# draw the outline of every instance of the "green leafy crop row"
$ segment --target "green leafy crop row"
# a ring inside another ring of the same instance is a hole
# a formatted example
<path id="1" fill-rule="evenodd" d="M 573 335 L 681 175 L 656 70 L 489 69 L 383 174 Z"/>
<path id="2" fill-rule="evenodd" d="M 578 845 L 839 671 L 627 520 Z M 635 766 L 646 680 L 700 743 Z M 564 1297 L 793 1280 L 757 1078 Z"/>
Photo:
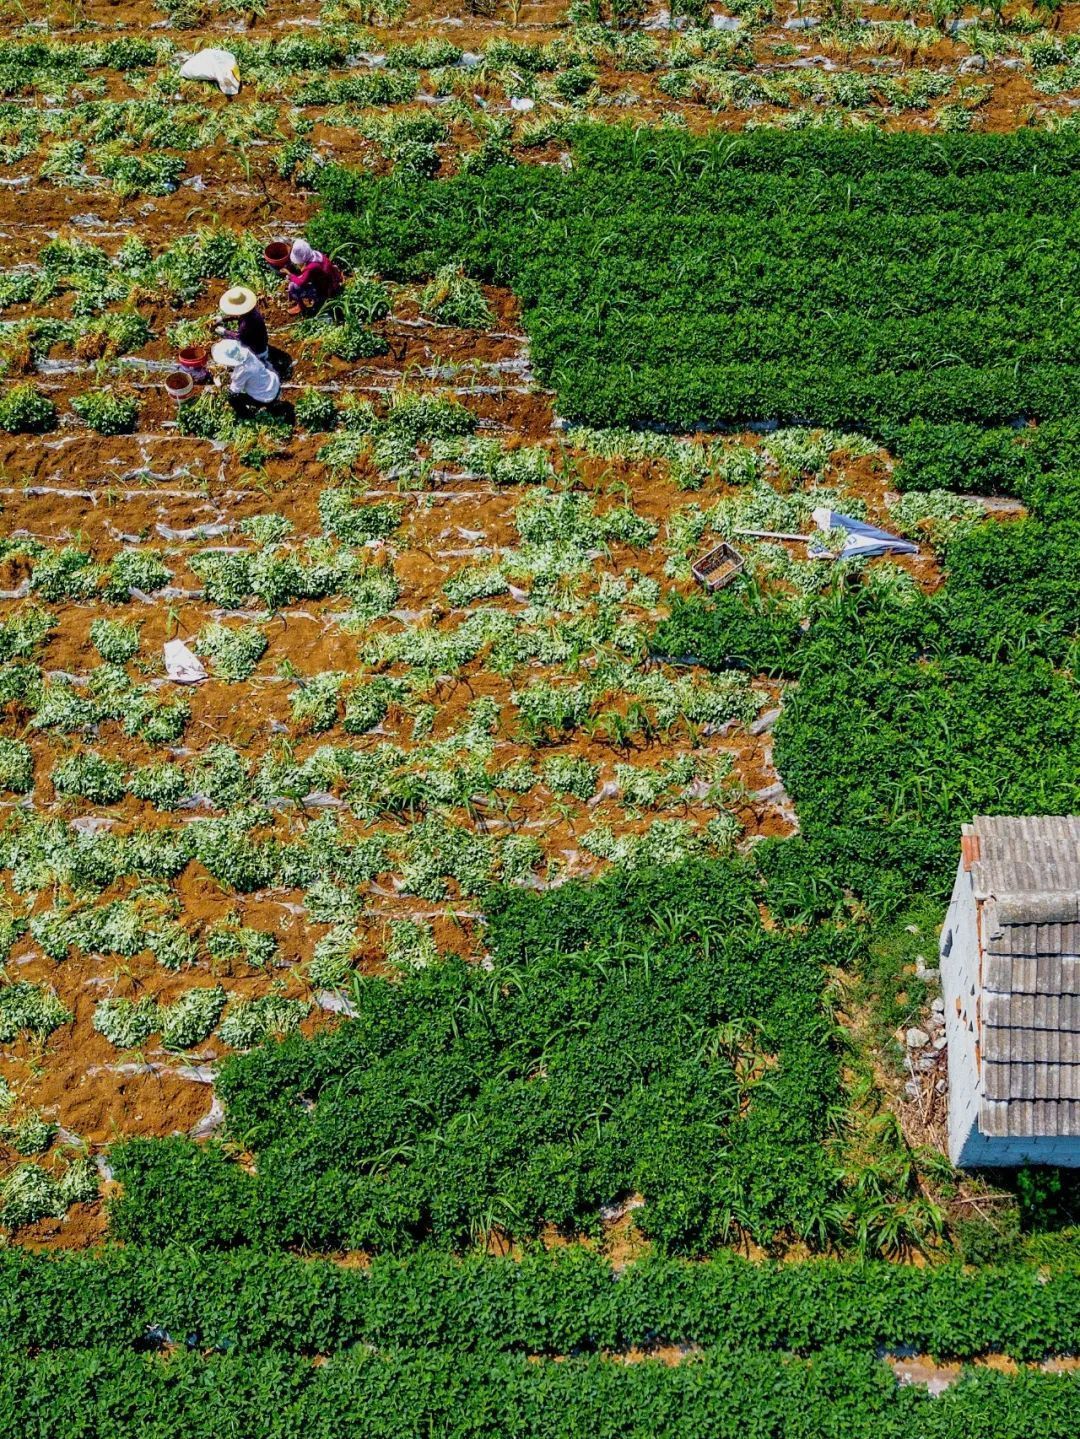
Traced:
<path id="1" fill-rule="evenodd" d="M 480 1255 L 464 1260 L 430 1252 L 403 1260 L 377 1259 L 365 1269 L 245 1250 L 223 1255 L 121 1247 L 94 1254 L 42 1255 L 10 1250 L 0 1257 L 0 1343 L 32 1351 L 107 1346 L 136 1349 L 155 1328 L 196 1347 L 246 1352 L 273 1350 L 301 1355 L 341 1353 L 360 1343 L 394 1349 L 438 1348 L 554 1355 L 671 1345 L 748 1347 L 809 1355 L 833 1346 L 868 1352 L 909 1348 L 944 1359 L 968 1359 L 995 1352 L 1030 1361 L 1070 1350 L 1080 1321 L 1080 1286 L 1074 1273 L 1019 1267 L 988 1268 L 974 1274 L 953 1266 L 924 1269 L 874 1263 L 856 1265 L 827 1261 L 778 1265 L 726 1256 L 704 1264 L 652 1259 L 617 1270 L 605 1259 L 581 1248 L 512 1260 Z"/>
<path id="2" fill-rule="evenodd" d="M 564 1363 L 533 1363 L 523 1356 L 359 1352 L 320 1364 L 278 1355 L 150 1356 L 102 1350 L 27 1357 L 5 1353 L 0 1371 L 0 1411 L 13 1434 L 126 1433 L 154 1434 L 237 1433 L 248 1439 L 334 1439 L 353 1432 L 374 1439 L 399 1439 L 402 1434 L 454 1435 L 467 1439 L 588 1439 L 597 1435 L 658 1439 L 707 1434 L 716 1439 L 908 1439 L 960 1439 L 993 1434 L 994 1439 L 1072 1439 L 1080 1425 L 1080 1389 L 1075 1376 L 1034 1372 L 1012 1375 L 977 1369 L 939 1397 L 915 1387 L 900 1388 L 889 1369 L 871 1356 L 829 1350 L 807 1362 L 739 1349 L 710 1351 L 674 1366 L 614 1363 L 602 1358 L 571 1359 Z"/>

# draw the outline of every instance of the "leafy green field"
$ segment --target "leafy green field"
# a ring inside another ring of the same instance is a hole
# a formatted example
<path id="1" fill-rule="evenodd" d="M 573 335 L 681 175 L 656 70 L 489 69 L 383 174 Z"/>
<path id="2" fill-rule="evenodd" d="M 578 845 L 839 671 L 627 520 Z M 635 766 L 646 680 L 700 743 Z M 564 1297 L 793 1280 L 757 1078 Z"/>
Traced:
<path id="1" fill-rule="evenodd" d="M 318 184 L 321 207 L 306 231 L 351 273 L 338 310 L 283 330 L 303 377 L 269 424 L 238 421 L 213 391 L 167 415 L 108 367 L 153 343 L 205 340 L 208 285 L 247 282 L 273 303 L 259 237 L 212 224 L 168 242 L 54 234 L 0 280 L 5 309 L 0 432 L 39 468 L 11 511 L 46 494 L 65 518 L 8 525 L 0 549 L 12 579 L 0 623 L 3 946 L 0 1035 L 21 1087 L 0 1090 L 7 1174 L 0 1197 L 0 1430 L 27 1435 L 456 1436 L 696 1435 L 1071 1439 L 1080 1431 L 1078 1377 L 1038 1366 L 1075 1354 L 1080 1301 L 1070 1177 L 1024 1171 L 1000 1184 L 959 1176 L 901 1102 L 940 1099 L 935 1052 L 920 1071 L 900 1041 L 929 1008 L 938 916 L 972 814 L 1080 811 L 1080 139 L 1074 127 L 993 135 L 762 128 L 738 135 L 545 120 L 527 142 L 545 162 L 518 164 L 494 118 L 453 175 L 436 179 L 451 122 L 413 112 L 366 126 L 393 175 L 323 162 L 327 136 L 366 106 L 465 96 L 474 82 L 571 106 L 597 83 L 578 48 L 401 46 L 374 64 L 349 35 L 236 43 L 279 174 Z M 181 153 L 237 142 L 231 112 L 169 114 L 172 49 L 140 41 L 64 46 L 0 46 L 0 89 L 71 106 L 6 116 L 10 164 L 46 148 L 49 186 L 165 201 L 182 181 Z M 94 1148 L 25 1100 L 68 1034 L 87 1036 L 126 1123 L 98 1105 Z M 884 522 L 920 544 L 912 562 L 814 563 L 767 539 L 805 527 L 819 504 Z M 744 42 L 708 31 L 671 40 L 661 94 L 748 98 Z M 690 558 L 723 536 L 747 551 L 746 572 L 714 597 L 690 583 Z M 165 687 L 160 643 L 182 631 L 208 668 L 208 685 L 185 696 Z M 850 105 L 941 98 L 953 81 L 853 79 Z M 144 1097 L 182 1073 L 216 1101 L 196 1125 Z M 75 1209 L 100 1222 L 85 1253 L 37 1255 L 19 1244 L 58 1240 Z M 894 1366 L 913 1355 L 955 1365 L 943 1394 L 898 1383 Z M 623 69 L 656 70 L 649 41 L 612 30 L 603 41 Z M 133 95 L 105 100 L 102 73 L 121 72 Z M 294 103 L 287 144 L 266 96 Z M 1063 37 L 1042 58 L 1063 68 L 1076 47 Z"/>
<path id="2" fill-rule="evenodd" d="M 810 1357 L 833 1348 L 865 1353 L 908 1348 L 946 1360 L 971 1360 L 995 1352 L 1030 1361 L 1070 1349 L 1080 1317 L 1080 1287 L 1072 1270 L 1039 1273 L 1033 1266 L 930 1267 L 827 1261 L 775 1264 L 722 1255 L 705 1264 L 650 1259 L 616 1270 L 607 1259 L 580 1248 L 513 1258 L 474 1255 L 463 1260 L 429 1250 L 406 1260 L 377 1259 L 364 1270 L 245 1249 L 201 1255 L 180 1246 L 152 1249 L 126 1246 L 100 1254 L 37 1256 L 14 1250 L 0 1259 L 0 1341 L 8 1351 L 73 1351 L 87 1346 L 133 1348 L 182 1342 L 190 1347 L 244 1353 L 337 1354 L 363 1344 L 404 1351 L 431 1348 L 547 1356 L 622 1352 L 656 1345 L 757 1350 Z"/>
<path id="3" fill-rule="evenodd" d="M 1036 1372 L 1018 1378 L 980 1369 L 937 1398 L 918 1388 L 902 1388 L 873 1356 L 826 1352 L 810 1363 L 735 1349 L 706 1354 L 673 1367 L 651 1364 L 623 1365 L 596 1358 L 537 1365 L 519 1356 L 473 1357 L 440 1349 L 419 1356 L 363 1352 L 315 1368 L 307 1358 L 179 1355 L 162 1364 L 116 1350 L 30 1359 L 5 1356 L 0 1389 L 0 1412 L 17 1431 L 32 1435 L 85 1432 L 182 1434 L 196 1429 L 233 1429 L 255 1439 L 322 1439 L 353 1432 L 389 1439 L 404 1432 L 501 1436 L 509 1432 L 538 1439 L 699 1434 L 797 1439 L 900 1439 L 915 1432 L 926 1439 L 1024 1439 L 1034 1431 L 1060 1439 L 1075 1433 L 1080 1414 L 1074 1378 Z"/>
<path id="4" fill-rule="evenodd" d="M 595 131 L 582 133 L 572 174 L 517 168 L 412 188 L 330 173 L 315 236 L 349 258 L 363 252 L 392 274 L 425 274 L 455 254 L 521 291 L 537 355 L 573 418 L 668 421 L 706 414 L 711 424 L 789 415 L 775 388 L 824 306 L 829 343 L 799 382 L 807 420 L 876 423 L 864 404 L 828 396 L 863 394 L 880 431 L 928 413 L 941 423 L 893 431 L 914 438 L 910 465 L 962 477 L 967 453 L 1007 455 L 1029 517 L 940 533 L 947 584 L 931 593 L 850 573 L 813 601 L 752 585 L 679 601 L 650 637 L 653 651 L 795 679 L 777 727 L 777 761 L 801 818 L 800 836 L 761 844 L 752 861 L 648 871 L 538 896 L 495 890 L 486 899 L 487 968 L 447 962 L 390 986 L 375 981 L 357 992 L 358 1014 L 329 1037 L 295 1038 L 228 1063 L 220 1079 L 231 1139 L 256 1158 L 254 1174 L 217 1150 L 185 1140 L 128 1142 L 113 1151 L 124 1194 L 112 1213 L 114 1234 L 130 1242 L 403 1250 L 430 1243 L 460 1250 L 495 1229 L 512 1239 L 597 1232 L 600 1206 L 621 1193 L 645 1196 L 636 1227 L 663 1252 L 706 1253 L 736 1235 L 889 1253 L 940 1235 L 942 1219 L 895 1154 L 882 1159 L 873 1185 L 845 1167 L 838 1036 L 825 976 L 858 964 L 866 933 L 849 922 L 853 897 L 888 916 L 917 892 L 945 893 L 962 817 L 981 810 L 1068 811 L 1080 804 L 1080 706 L 1069 664 L 1077 632 L 1080 561 L 1068 509 L 1077 436 L 1068 417 L 1073 333 L 1061 319 L 1059 288 L 1076 262 L 1064 213 L 1075 141 L 1038 136 L 939 143 L 759 135 L 735 145 Z M 215 829 L 222 850 L 199 855 L 235 885 L 262 886 L 282 860 Z M 966 364 L 949 378 L 917 338 L 933 327 L 974 336 Z M 232 604 L 242 603 L 254 584 L 231 556 L 200 571 Z M 860 350 L 903 291 L 894 350 Z M 338 880 L 356 883 L 358 852 L 326 852 Z M 634 358 L 616 406 L 604 388 L 627 353 Z M 731 368 L 743 351 L 777 354 L 776 367 Z M 765 932 L 756 899 L 794 928 Z M 1000 428 L 1027 410 L 1045 427 Z M 664 372 L 663 395 L 640 376 Z M 935 391 L 936 409 L 910 396 Z"/>
<path id="5" fill-rule="evenodd" d="M 380 186 L 369 177 L 328 169 L 319 184 L 330 213 L 315 221 L 314 237 L 347 257 L 391 274 L 415 275 L 456 256 L 474 273 L 508 283 L 520 295 L 539 375 L 556 387 L 563 414 L 594 425 L 658 423 L 682 430 L 766 421 L 838 426 L 882 436 L 910 420 L 1002 424 L 1022 415 L 1045 420 L 1073 413 L 1080 390 L 1079 352 L 1072 293 L 1080 270 L 1077 246 L 1077 138 L 1026 134 L 941 139 L 827 134 L 787 136 L 767 131 L 703 139 L 607 126 L 578 130 L 570 172 L 529 165 L 435 182 Z"/>
<path id="6" fill-rule="evenodd" d="M 397 1251 L 428 1243 L 459 1250 L 497 1228 L 517 1240 L 553 1225 L 569 1234 L 599 1230 L 600 1209 L 614 1196 L 638 1192 L 648 1199 L 636 1222 L 661 1250 L 700 1253 L 743 1231 L 768 1244 L 785 1231 L 818 1238 L 855 1226 L 858 1207 L 844 1206 L 830 1132 L 841 1124 L 838 1065 L 823 993 L 824 964 L 844 956 L 844 938 L 823 929 L 807 936 L 766 934 L 753 904 L 753 880 L 733 868 L 690 864 L 542 896 L 507 892 L 488 905 L 488 967 L 446 961 L 392 986 L 370 983 L 358 992 L 359 1014 L 330 1037 L 294 1040 L 234 1061 L 218 1082 L 234 1136 L 257 1155 L 256 1176 L 189 1141 L 134 1141 L 112 1152 L 125 1195 L 112 1216 L 115 1234 L 128 1242 Z"/>

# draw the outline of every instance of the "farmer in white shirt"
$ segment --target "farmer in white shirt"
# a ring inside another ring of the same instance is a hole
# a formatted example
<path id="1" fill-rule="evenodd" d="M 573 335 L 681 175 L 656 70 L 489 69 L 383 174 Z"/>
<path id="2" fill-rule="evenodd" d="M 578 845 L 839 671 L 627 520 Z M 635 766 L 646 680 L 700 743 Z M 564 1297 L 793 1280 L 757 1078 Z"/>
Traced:
<path id="1" fill-rule="evenodd" d="M 234 409 L 241 414 L 253 414 L 260 408 L 276 401 L 280 393 L 281 383 L 279 375 L 270 365 L 246 348 L 241 348 L 239 361 L 231 369 L 228 397 Z"/>

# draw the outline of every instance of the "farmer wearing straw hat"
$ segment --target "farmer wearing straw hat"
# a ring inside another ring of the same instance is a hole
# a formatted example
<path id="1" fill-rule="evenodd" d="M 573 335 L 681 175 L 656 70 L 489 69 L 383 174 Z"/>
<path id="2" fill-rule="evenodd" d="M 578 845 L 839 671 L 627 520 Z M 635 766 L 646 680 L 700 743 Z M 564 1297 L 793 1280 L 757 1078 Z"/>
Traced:
<path id="1" fill-rule="evenodd" d="M 265 321 L 257 307 L 257 296 L 249 288 L 237 286 L 226 291 L 220 298 L 219 309 L 223 317 L 237 320 L 236 329 L 223 332 L 224 336 L 236 340 L 261 360 L 267 360 L 269 348 L 268 334 Z"/>
<path id="2" fill-rule="evenodd" d="M 292 272 L 286 282 L 290 314 L 316 313 L 327 300 L 339 292 L 343 283 L 341 272 L 325 254 L 312 248 L 306 240 L 297 239 L 290 250 L 289 265 Z"/>

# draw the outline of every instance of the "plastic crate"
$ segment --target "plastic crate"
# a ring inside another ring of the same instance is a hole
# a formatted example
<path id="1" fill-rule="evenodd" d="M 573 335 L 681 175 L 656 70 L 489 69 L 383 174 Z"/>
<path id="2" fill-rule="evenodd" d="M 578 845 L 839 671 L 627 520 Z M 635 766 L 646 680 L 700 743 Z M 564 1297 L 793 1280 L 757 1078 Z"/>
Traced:
<path id="1" fill-rule="evenodd" d="M 707 589 L 714 590 L 721 588 L 732 581 L 744 568 L 745 561 L 736 549 L 725 541 L 694 561 L 691 567 L 694 578 Z"/>

